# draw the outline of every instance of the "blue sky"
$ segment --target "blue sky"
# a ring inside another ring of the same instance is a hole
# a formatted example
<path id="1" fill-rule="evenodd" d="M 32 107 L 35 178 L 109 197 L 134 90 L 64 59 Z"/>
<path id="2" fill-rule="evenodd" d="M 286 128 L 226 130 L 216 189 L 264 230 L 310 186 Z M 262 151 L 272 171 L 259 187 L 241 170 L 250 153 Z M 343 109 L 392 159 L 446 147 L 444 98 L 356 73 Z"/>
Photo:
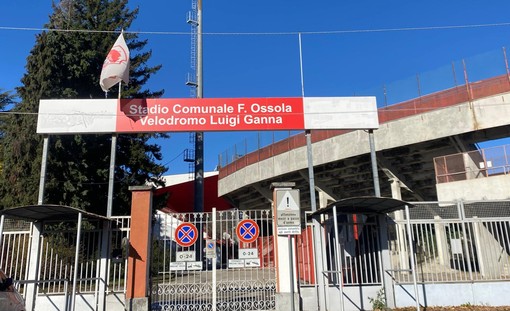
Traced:
<path id="1" fill-rule="evenodd" d="M 433 73 L 429 82 L 425 81 L 429 72 L 438 73 L 450 70 L 452 62 L 456 64 L 457 77 L 462 78 L 461 59 L 470 59 L 470 80 L 476 80 L 474 73 L 495 66 L 494 75 L 505 73 L 500 56 L 502 47 L 510 47 L 510 1 L 400 1 L 317 1 L 245 0 L 241 1 L 203 0 L 204 60 L 204 97 L 274 97 L 301 96 L 301 87 L 298 33 L 302 32 L 304 87 L 306 96 L 336 96 L 369 95 L 371 89 L 381 91 L 383 85 L 416 84 L 416 75 L 420 73 L 424 89 L 436 82 Z M 191 1 L 170 1 L 141 0 L 129 2 L 131 7 L 139 6 L 141 12 L 130 31 L 141 31 L 140 38 L 149 40 L 148 47 L 153 50 L 152 65 L 162 64 L 164 68 L 147 84 L 152 90 L 164 89 L 166 98 L 182 98 L 190 96 L 190 90 L 185 84 L 186 76 L 190 69 L 190 36 L 185 34 L 167 34 L 177 32 L 188 33 L 190 28 L 186 21 L 187 12 L 191 9 Z M 25 70 L 25 60 L 34 44 L 37 31 L 7 29 L 12 28 L 42 28 L 51 13 L 51 0 L 25 1 L 0 1 L 0 43 L 0 89 L 11 90 L 17 86 Z M 253 141 L 255 133 L 237 132 L 205 133 L 205 170 L 212 170 L 217 164 L 218 155 L 246 138 Z M 170 140 L 162 142 L 164 158 L 163 162 L 169 165 L 169 174 L 188 173 L 188 165 L 182 159 L 182 150 L 192 147 L 187 133 L 175 133 Z M 395 91 L 404 98 L 415 96 L 417 92 L 411 87 L 410 95 Z"/>

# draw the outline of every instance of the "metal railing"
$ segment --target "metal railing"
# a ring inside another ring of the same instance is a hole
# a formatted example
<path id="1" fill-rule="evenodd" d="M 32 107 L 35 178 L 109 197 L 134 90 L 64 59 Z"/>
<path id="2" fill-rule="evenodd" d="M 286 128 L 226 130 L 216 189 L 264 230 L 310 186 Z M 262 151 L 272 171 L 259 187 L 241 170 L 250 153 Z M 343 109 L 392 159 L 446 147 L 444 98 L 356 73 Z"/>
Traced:
<path id="1" fill-rule="evenodd" d="M 437 183 L 445 183 L 455 181 L 483 178 L 491 176 L 505 175 L 510 173 L 510 145 L 503 145 L 494 147 L 486 148 L 473 151 L 443 156 L 434 158 L 434 164 Z"/>
<path id="2" fill-rule="evenodd" d="M 510 280 L 510 201 L 460 202 L 454 204 L 440 203 L 417 203 L 410 220 L 412 228 L 413 243 L 416 247 L 417 276 L 418 282 L 464 282 Z M 405 270 L 409 268 L 408 263 L 409 254 L 406 241 L 394 238 L 391 244 L 392 250 L 393 268 Z M 399 236 L 398 232 L 405 232 L 404 218 L 395 219 L 394 237 Z M 395 279 L 399 282 L 411 282 L 411 275 L 408 271 L 394 274 Z"/>
<path id="3" fill-rule="evenodd" d="M 500 200 L 499 201 L 457 202 L 414 202 L 415 207 L 410 210 L 410 219 L 416 268 L 417 281 L 421 283 L 501 281 L 510 279 L 510 200 Z M 342 270 L 329 263 L 325 272 L 330 276 L 329 282 L 334 284 L 341 273 L 343 277 L 344 285 L 379 283 L 378 274 L 373 272 L 380 268 L 379 257 L 373 254 L 380 252 L 377 244 L 368 244 L 371 234 L 364 233 L 359 226 L 357 234 L 352 223 L 345 227 L 344 238 L 340 238 L 342 261 Z M 388 230 L 392 269 L 384 272 L 391 274 L 396 283 L 413 283 L 413 277 L 410 264 L 410 255 L 406 220 L 402 212 L 397 212 L 391 215 L 393 223 Z M 297 255 L 300 286 L 315 285 L 316 273 L 309 268 L 314 266 L 313 258 L 298 240 Z M 335 258 L 335 243 L 326 248 L 326 258 Z M 353 246 L 366 244 L 365 250 L 358 248 L 358 251 L 349 250 L 349 242 Z M 305 229 L 300 239 L 307 240 L 310 233 Z M 328 234 L 326 229 L 325 237 L 327 241 Z M 357 271 L 353 276 L 352 271 Z"/>
<path id="4" fill-rule="evenodd" d="M 379 86 L 358 90 L 354 89 L 343 93 L 354 96 L 375 96 L 379 107 L 379 122 L 383 123 L 401 117 L 422 113 L 449 105 L 461 103 L 496 94 L 509 91 L 510 72 L 508 66 L 507 54 L 504 48 L 457 61 L 453 61 L 449 64 L 429 71 L 417 74 Z M 247 133 L 247 138 L 221 153 L 218 159 L 218 167 L 220 167 L 220 178 L 228 175 L 245 166 L 278 154 L 287 145 L 304 144 L 304 137 L 298 138 L 300 131 L 264 131 L 266 132 Z M 318 132 L 317 136 L 324 135 Z"/>
<path id="5" fill-rule="evenodd" d="M 313 247 L 311 227 L 307 227 L 297 239 L 297 257 L 299 282 L 303 286 L 314 285 L 318 277 L 325 277 L 330 285 L 361 285 L 380 284 L 382 275 L 380 269 L 380 247 L 377 235 L 377 228 L 374 219 L 360 215 L 339 215 L 338 226 L 335 228 L 333 217 L 329 217 L 322 222 L 324 239 L 323 246 L 325 253 L 325 271 L 315 271 L 314 258 L 310 248 Z"/>
<path id="6" fill-rule="evenodd" d="M 30 235 L 31 229 L 31 223 L 19 220 L 5 219 L 2 241 L 0 245 L 0 268 L 2 268 L 7 275 L 15 280 L 25 280 L 27 271 L 29 254 Z"/>
<path id="7" fill-rule="evenodd" d="M 66 283 L 74 274 L 74 246 L 76 242 L 76 231 L 72 228 L 62 227 L 59 223 L 45 227 L 44 233 L 41 237 L 41 244 L 39 269 L 38 292 L 49 294 L 65 294 Z M 5 221 L 2 242 L 0 246 L 0 266 L 8 276 L 20 283 L 20 292 L 24 292 L 24 284 L 30 283 L 27 279 L 31 228 L 31 222 L 7 219 Z M 87 223 L 88 228 L 83 230 L 80 247 L 78 273 L 78 291 L 82 293 L 93 293 L 97 291 L 98 269 L 100 262 L 100 231 L 96 223 Z M 111 248 L 110 269 L 108 287 L 108 292 L 125 292 L 127 259 L 127 249 L 130 227 L 130 216 L 122 216 L 114 218 L 111 234 Z"/>
<path id="8" fill-rule="evenodd" d="M 510 200 L 457 202 L 414 202 L 415 207 L 410 210 L 410 219 L 416 262 L 416 275 L 419 282 L 472 282 L 510 280 Z M 380 247 L 373 238 L 375 233 L 371 229 L 370 220 L 343 222 L 344 230 L 340 235 L 341 248 L 337 245 L 333 237 L 325 231 L 324 236 L 327 264 L 323 273 L 327 273 L 330 283 L 338 282 L 341 270 L 343 285 L 358 284 L 375 284 L 380 282 L 380 258 L 378 254 Z M 9 220 L 5 222 L 0 254 L 0 265 L 9 276 L 21 283 L 19 291 L 23 292 L 28 262 L 30 225 Z M 66 265 L 65 255 L 48 242 L 50 234 L 47 230 L 42 249 L 40 291 L 53 294 L 64 293 L 67 280 L 72 276 L 72 265 Z M 392 215 L 394 224 L 389 226 L 389 234 L 392 268 L 389 272 L 398 283 L 413 282 L 409 264 L 410 259 L 404 215 L 397 213 Z M 109 291 L 125 292 L 126 248 L 129 237 L 129 217 L 119 217 L 112 231 L 112 248 L 117 256 L 111 259 L 110 270 Z M 297 259 L 300 286 L 315 285 L 318 273 L 314 269 L 314 254 L 311 228 L 306 227 L 297 238 Z M 175 277 L 180 273 L 188 279 L 193 275 L 181 273 L 171 263 L 178 249 L 171 247 L 154 260 L 153 266 L 157 274 L 152 277 L 160 283 L 175 282 Z M 78 291 L 82 293 L 94 292 L 98 259 L 91 254 L 87 259 L 84 245 L 83 258 L 80 262 L 78 277 Z M 270 235 L 253 242 L 260 258 L 261 273 L 265 273 L 271 278 L 274 274 L 274 254 Z M 225 237 L 235 238 L 235 233 L 227 231 L 235 228 L 235 222 L 244 217 L 238 210 L 239 219 L 223 211 L 216 223 L 217 229 L 216 240 L 221 241 Z M 224 264 L 236 264 L 236 246 L 219 244 L 217 267 L 219 271 L 226 270 Z M 252 214 L 251 218 L 261 221 L 266 225 L 260 231 L 271 232 L 272 220 L 265 215 Z M 84 234 L 83 239 L 91 249 L 96 249 L 97 230 L 93 229 L 88 237 Z M 198 271 L 206 277 L 211 270 L 213 260 L 204 261 L 203 271 Z M 172 233 L 153 245 L 159 250 L 160 243 L 172 245 Z M 341 255 L 342 269 L 334 265 L 336 252 Z M 212 228 L 211 219 L 202 218 L 203 228 Z M 187 217 L 199 217 L 192 214 L 181 214 Z M 234 282 L 245 282 L 236 276 Z M 60 237 L 68 235 L 62 231 Z"/>

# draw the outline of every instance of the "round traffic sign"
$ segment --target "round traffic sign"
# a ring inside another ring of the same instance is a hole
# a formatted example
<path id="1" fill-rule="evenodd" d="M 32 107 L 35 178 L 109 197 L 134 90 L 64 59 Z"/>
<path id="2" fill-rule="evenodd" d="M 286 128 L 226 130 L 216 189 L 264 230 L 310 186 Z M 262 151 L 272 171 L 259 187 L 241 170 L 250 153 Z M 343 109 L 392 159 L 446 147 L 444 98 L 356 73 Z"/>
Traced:
<path id="1" fill-rule="evenodd" d="M 195 243 L 198 237 L 198 231 L 196 227 L 191 223 L 182 223 L 176 228 L 175 239 L 178 245 L 185 247 L 189 247 Z"/>
<path id="2" fill-rule="evenodd" d="M 246 243 L 250 243 L 254 242 L 258 237 L 259 235 L 259 228 L 258 224 L 254 221 L 250 219 L 246 219 L 239 222 L 236 228 L 236 233 L 240 241 Z"/>

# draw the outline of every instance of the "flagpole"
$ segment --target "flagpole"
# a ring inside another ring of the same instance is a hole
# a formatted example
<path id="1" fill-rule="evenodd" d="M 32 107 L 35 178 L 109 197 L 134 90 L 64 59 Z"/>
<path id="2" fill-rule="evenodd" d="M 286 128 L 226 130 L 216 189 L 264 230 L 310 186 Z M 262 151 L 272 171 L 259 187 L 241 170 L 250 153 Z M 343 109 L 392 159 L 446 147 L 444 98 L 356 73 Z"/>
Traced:
<path id="1" fill-rule="evenodd" d="M 114 179 L 115 171 L 116 153 L 117 139 L 117 134 L 113 132 L 111 139 L 111 145 L 110 162 L 109 173 L 108 194 L 107 215 L 108 219 L 112 217 L 113 203 Z M 118 100 L 120 103 L 122 84 L 122 80 L 119 81 L 118 96 Z M 124 33 L 122 28 L 121 35 Z"/>
<path id="2" fill-rule="evenodd" d="M 102 238 L 101 265 L 100 269 L 101 273 L 100 277 L 98 310 L 102 311 L 106 310 L 106 290 L 108 287 L 108 282 L 110 255 L 110 244 L 111 222 L 106 220 L 103 224 Z M 109 173 L 107 208 L 107 217 L 112 218 L 113 200 L 114 181 L 116 156 L 117 134 L 113 132 L 111 139 L 111 147 Z M 120 101 L 121 95 L 121 86 L 122 82 L 119 82 L 119 87 L 118 98 Z M 105 92 L 105 96 L 107 99 L 107 92 Z"/>
<path id="3" fill-rule="evenodd" d="M 108 192 L 107 215 L 108 218 L 112 218 L 113 200 L 114 181 L 115 167 L 116 153 L 117 137 L 117 133 L 112 133 L 111 144 L 110 162 L 109 171 L 109 175 Z M 119 101 L 121 97 L 121 90 L 122 80 L 119 84 L 118 97 Z"/>
<path id="4" fill-rule="evenodd" d="M 108 90 L 118 83 L 118 102 L 120 102 L 121 97 L 122 81 L 129 84 L 129 49 L 124 39 L 122 30 L 119 36 L 105 59 L 101 72 L 99 84 L 105 93 L 105 98 L 108 98 Z M 111 240 L 111 221 L 103 221 L 100 268 L 97 274 L 99 278 L 98 311 L 106 311 L 106 293 L 108 289 L 109 272 Z M 113 208 L 115 167 L 117 142 L 117 134 L 114 130 L 111 137 L 111 146 L 109 170 L 107 206 L 106 216 L 111 220 Z"/>

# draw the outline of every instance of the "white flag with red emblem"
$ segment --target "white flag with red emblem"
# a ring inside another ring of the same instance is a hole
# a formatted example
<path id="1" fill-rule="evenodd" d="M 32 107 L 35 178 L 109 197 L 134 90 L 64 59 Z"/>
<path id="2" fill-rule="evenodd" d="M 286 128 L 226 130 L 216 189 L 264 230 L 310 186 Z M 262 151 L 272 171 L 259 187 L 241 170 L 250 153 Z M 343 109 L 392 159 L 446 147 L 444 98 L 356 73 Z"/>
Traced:
<path id="1" fill-rule="evenodd" d="M 123 33 L 121 33 L 108 54 L 103 64 L 101 73 L 100 78 L 100 85 L 102 89 L 106 92 L 113 86 L 119 82 L 123 81 L 127 84 L 129 81 L 129 68 L 130 64 L 129 59 L 129 50 L 123 36 Z"/>

